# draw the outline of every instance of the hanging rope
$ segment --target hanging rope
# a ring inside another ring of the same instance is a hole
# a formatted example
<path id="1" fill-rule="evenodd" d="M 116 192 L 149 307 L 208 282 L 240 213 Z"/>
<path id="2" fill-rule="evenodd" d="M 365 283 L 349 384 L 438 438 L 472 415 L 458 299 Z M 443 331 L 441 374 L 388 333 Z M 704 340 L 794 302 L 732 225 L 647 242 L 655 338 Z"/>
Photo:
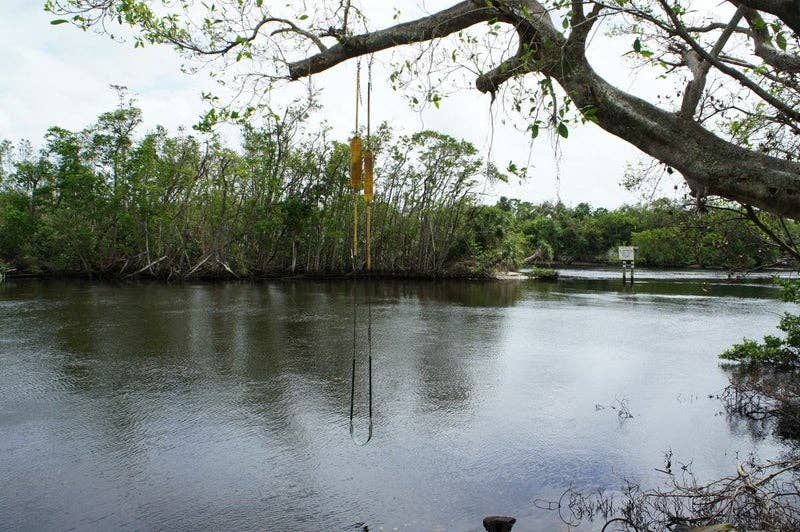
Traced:
<path id="1" fill-rule="evenodd" d="M 362 174 L 363 164 L 362 141 L 359 135 L 360 81 L 361 61 L 357 61 L 356 80 L 355 115 L 355 124 L 354 135 L 350 144 L 351 149 L 350 170 L 351 179 L 350 183 L 353 194 L 353 236 L 352 261 L 354 272 L 356 268 L 358 253 L 358 193 L 362 186 Z"/>
<path id="2" fill-rule="evenodd" d="M 366 205 L 366 265 L 368 276 L 371 269 L 371 219 L 372 209 L 371 204 L 374 197 L 374 157 L 372 149 L 371 126 L 371 102 L 372 80 L 372 66 L 373 58 L 371 55 L 368 65 L 367 100 L 367 136 L 366 149 L 363 154 L 364 160 L 364 197 Z"/>
<path id="3" fill-rule="evenodd" d="M 368 67 L 367 110 L 367 125 L 366 150 L 364 150 L 359 135 L 360 77 L 360 60 L 358 61 L 356 75 L 356 93 L 355 130 L 351 145 L 351 187 L 353 191 L 353 240 L 352 253 L 353 281 L 353 347 L 351 371 L 349 430 L 351 439 L 359 446 L 365 445 L 372 439 L 373 431 L 372 355 L 372 320 L 369 275 L 371 267 L 371 208 L 373 180 L 373 158 L 370 148 L 370 137 L 371 59 Z M 368 430 L 366 439 L 358 440 L 355 433 L 355 393 L 356 365 L 358 353 L 358 306 L 356 273 L 358 265 L 358 210 L 359 194 L 363 184 L 366 206 L 366 231 L 367 279 L 365 287 L 365 294 L 368 309 L 367 318 L 368 407 Z M 362 174 L 365 180 L 362 184 Z"/>

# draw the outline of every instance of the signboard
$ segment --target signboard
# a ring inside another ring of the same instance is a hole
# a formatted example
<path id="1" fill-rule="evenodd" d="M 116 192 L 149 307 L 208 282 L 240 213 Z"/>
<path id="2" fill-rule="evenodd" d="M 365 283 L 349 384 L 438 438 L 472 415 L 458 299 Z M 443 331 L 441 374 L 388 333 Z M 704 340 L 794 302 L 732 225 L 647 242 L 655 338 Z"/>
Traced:
<path id="1" fill-rule="evenodd" d="M 636 248 L 632 246 L 618 246 L 619 261 L 634 261 Z"/>

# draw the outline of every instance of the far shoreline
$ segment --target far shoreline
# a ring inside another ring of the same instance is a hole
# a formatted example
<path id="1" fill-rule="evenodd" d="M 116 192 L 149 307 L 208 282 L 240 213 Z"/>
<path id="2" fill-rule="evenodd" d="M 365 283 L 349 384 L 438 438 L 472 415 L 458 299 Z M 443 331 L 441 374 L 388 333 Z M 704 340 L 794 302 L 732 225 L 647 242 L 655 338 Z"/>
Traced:
<path id="1" fill-rule="evenodd" d="M 611 271 L 622 268 L 618 264 L 577 262 L 575 263 L 554 263 L 547 265 L 533 265 L 515 270 L 504 271 L 500 270 L 478 274 L 459 272 L 422 273 L 418 272 L 391 272 L 381 271 L 367 272 L 363 270 L 346 272 L 260 272 L 252 274 L 234 275 L 228 272 L 206 273 L 184 277 L 159 275 L 144 273 L 133 275 L 120 275 L 116 272 L 29 272 L 14 270 L 5 273 L 5 281 L 96 281 L 122 283 L 148 281 L 168 284 L 244 282 L 297 281 L 393 280 L 426 281 L 504 282 L 513 281 L 535 281 L 544 282 L 556 280 L 560 275 L 546 275 L 539 278 L 531 274 L 532 270 L 538 269 L 557 272 L 562 269 Z M 647 271 L 652 270 L 675 272 L 696 272 L 702 270 L 717 272 L 729 272 L 731 282 L 742 280 L 752 273 L 768 273 L 783 274 L 798 271 L 789 267 L 776 267 L 739 270 L 721 267 L 691 266 L 659 266 L 637 265 L 639 269 Z"/>

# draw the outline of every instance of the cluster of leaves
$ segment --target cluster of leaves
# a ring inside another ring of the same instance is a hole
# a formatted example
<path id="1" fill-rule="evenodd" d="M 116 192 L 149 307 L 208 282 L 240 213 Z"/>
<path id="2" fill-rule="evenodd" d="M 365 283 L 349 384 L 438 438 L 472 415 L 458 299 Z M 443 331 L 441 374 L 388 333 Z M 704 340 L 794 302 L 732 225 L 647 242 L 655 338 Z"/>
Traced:
<path id="1" fill-rule="evenodd" d="M 757 363 L 781 366 L 794 366 L 800 363 L 800 315 L 785 312 L 777 328 L 786 334 L 783 338 L 771 335 L 765 336 L 761 342 L 746 338 L 742 343 L 733 346 L 721 354 L 720 358 L 732 361 L 748 363 Z M 782 285 L 784 301 L 796 303 L 800 302 L 800 281 L 794 280 L 777 280 Z"/>

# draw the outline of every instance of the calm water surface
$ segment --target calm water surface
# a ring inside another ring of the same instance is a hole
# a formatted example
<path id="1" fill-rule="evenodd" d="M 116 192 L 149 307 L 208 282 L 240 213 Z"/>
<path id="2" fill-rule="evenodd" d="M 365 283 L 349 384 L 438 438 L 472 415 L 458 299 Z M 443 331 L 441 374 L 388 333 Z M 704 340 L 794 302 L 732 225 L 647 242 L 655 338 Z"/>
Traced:
<path id="1" fill-rule="evenodd" d="M 732 471 L 738 457 L 755 451 L 765 457 L 781 452 L 781 443 L 752 433 L 746 424 L 726 417 L 716 395 L 727 381 L 715 355 L 743 337 L 771 333 L 781 312 L 795 308 L 778 301 L 778 291 L 761 279 L 731 285 L 718 275 L 640 274 L 634 293 L 624 291 L 616 273 L 568 273 L 559 283 L 372 282 L 375 435 L 366 447 L 355 446 L 348 435 L 353 285 L 346 282 L 189 285 L 10 282 L 0 288 L 0 530 L 208 529 L 357 530 L 360 522 L 375 530 L 478 530 L 483 516 L 503 513 L 519 518 L 514 531 L 556 529 L 556 516 L 533 505 L 536 498 L 554 498 L 568 486 L 584 489 L 620 486 L 623 476 L 649 485 L 661 481 L 664 451 L 673 450 L 673 463 L 691 461 L 701 479 Z M 634 417 L 623 422 L 609 406 L 624 400 Z M 357 343 L 363 345 L 367 327 L 361 327 Z"/>

